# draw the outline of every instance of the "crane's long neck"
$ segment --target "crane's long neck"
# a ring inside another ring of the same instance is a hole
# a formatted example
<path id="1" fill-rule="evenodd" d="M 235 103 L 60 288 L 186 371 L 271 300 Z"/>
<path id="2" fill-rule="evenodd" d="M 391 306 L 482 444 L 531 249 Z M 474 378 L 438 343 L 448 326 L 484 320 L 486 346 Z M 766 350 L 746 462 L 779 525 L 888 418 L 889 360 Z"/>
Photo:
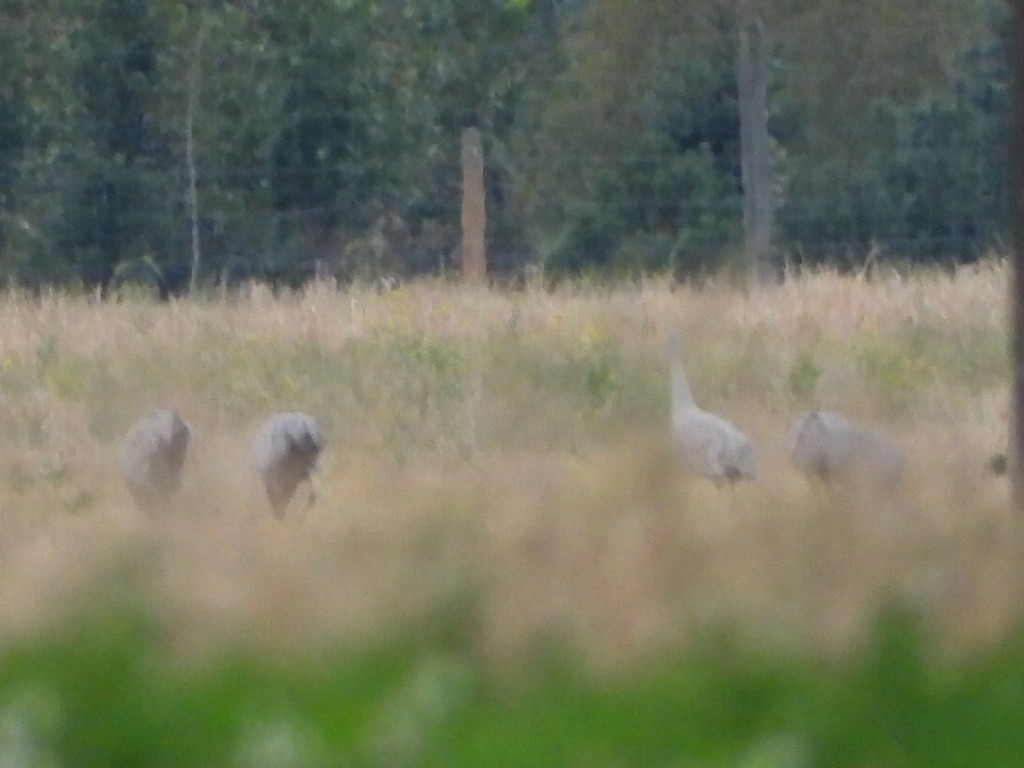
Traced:
<path id="1" fill-rule="evenodd" d="M 682 411 L 695 405 L 694 400 L 685 371 L 678 353 L 673 355 L 671 363 L 672 412 L 673 417 Z"/>

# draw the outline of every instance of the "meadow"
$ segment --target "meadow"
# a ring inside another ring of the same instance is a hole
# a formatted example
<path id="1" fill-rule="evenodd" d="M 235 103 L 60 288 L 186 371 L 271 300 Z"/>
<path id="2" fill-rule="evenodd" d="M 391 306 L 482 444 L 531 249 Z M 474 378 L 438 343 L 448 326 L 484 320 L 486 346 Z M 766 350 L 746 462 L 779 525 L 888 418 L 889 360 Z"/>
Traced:
<path id="1" fill-rule="evenodd" d="M 996 258 L 952 271 L 803 272 L 771 287 L 743 291 L 721 281 L 686 286 L 655 278 L 628 284 L 527 285 L 522 291 L 418 281 L 387 292 L 323 282 L 276 296 L 263 285 L 164 304 L 131 291 L 108 299 L 65 293 L 0 296 L 0 741 L 1 765 L 440 765 L 907 766 L 1024 764 L 1024 737 L 1015 735 L 1024 709 L 1021 526 L 1011 513 L 1006 479 L 990 472 L 990 458 L 1005 451 L 1008 411 L 1007 264 Z M 889 432 L 909 455 L 908 482 L 895 493 L 811 483 L 787 465 L 787 431 L 795 416 L 812 406 L 838 410 Z M 700 405 L 726 415 L 753 436 L 760 450 L 759 477 L 732 493 L 681 473 L 668 442 L 667 333 L 680 332 L 690 381 Z M 164 403 L 178 407 L 195 429 L 182 493 L 166 519 L 148 519 L 134 509 L 115 469 L 119 442 L 135 417 Z M 327 437 L 316 505 L 273 520 L 254 478 L 249 451 L 254 428 L 265 414 L 299 408 L 319 417 Z"/>

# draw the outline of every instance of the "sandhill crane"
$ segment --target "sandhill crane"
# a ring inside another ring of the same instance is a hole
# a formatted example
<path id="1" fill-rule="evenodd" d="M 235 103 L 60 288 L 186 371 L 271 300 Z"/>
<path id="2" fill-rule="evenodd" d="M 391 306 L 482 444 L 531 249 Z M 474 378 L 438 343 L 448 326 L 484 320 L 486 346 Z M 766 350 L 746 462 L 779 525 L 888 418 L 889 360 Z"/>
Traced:
<path id="1" fill-rule="evenodd" d="M 794 466 L 807 474 L 826 480 L 841 478 L 866 480 L 878 484 L 890 486 L 898 484 L 901 478 L 905 461 L 902 450 L 889 438 L 863 425 L 855 423 L 835 413 L 824 411 L 812 411 L 801 415 L 795 422 L 790 432 L 790 460 Z"/>
<path id="2" fill-rule="evenodd" d="M 750 437 L 725 419 L 698 407 L 695 402 L 682 363 L 682 345 L 679 337 L 673 333 L 669 340 L 671 359 L 671 424 L 673 441 L 685 465 L 689 470 L 709 478 L 719 486 L 727 481 L 733 488 L 740 479 L 753 479 L 756 475 L 756 449 Z"/>
<path id="3" fill-rule="evenodd" d="M 192 431 L 176 410 L 163 407 L 143 417 L 133 425 L 123 442 L 121 456 L 121 468 L 130 491 L 136 503 L 144 512 L 155 513 L 164 510 L 180 484 L 182 470 Z"/>
<path id="4" fill-rule="evenodd" d="M 306 480 L 310 480 L 310 493 L 308 503 L 312 504 L 316 497 L 311 476 L 324 445 L 324 441 L 316 421 L 309 415 L 298 412 L 282 412 L 274 415 L 265 421 L 258 435 L 255 448 L 256 464 L 275 515 L 282 517 L 299 484 Z"/>

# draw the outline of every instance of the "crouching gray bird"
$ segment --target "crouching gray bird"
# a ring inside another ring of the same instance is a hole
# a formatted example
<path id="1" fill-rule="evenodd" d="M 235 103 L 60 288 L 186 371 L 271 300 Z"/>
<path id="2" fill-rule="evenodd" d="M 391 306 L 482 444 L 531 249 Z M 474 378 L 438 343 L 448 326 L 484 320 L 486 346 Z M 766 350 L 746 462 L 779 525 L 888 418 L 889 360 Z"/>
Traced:
<path id="1" fill-rule="evenodd" d="M 170 500 L 180 486 L 182 471 L 191 435 L 191 429 L 175 409 L 161 408 L 143 417 L 132 426 L 123 443 L 120 460 L 121 468 L 128 487 L 138 507 L 148 513 L 158 513 L 166 509 Z"/>
<path id="2" fill-rule="evenodd" d="M 892 487 L 901 483 L 905 462 L 904 453 L 897 444 L 888 437 L 864 425 L 856 423 L 836 413 L 825 411 L 811 411 L 800 416 L 794 423 L 790 433 L 790 460 L 795 467 L 808 475 L 827 481 L 839 479 L 866 481 L 878 485 Z"/>
<path id="3" fill-rule="evenodd" d="M 312 475 L 324 445 L 323 437 L 314 418 L 306 414 L 298 412 L 284 412 L 273 415 L 263 423 L 258 435 L 255 448 L 256 465 L 275 515 L 282 518 L 299 484 L 306 480 L 310 480 L 310 493 L 308 503 L 312 504 L 316 497 L 315 490 L 312 485 Z"/>

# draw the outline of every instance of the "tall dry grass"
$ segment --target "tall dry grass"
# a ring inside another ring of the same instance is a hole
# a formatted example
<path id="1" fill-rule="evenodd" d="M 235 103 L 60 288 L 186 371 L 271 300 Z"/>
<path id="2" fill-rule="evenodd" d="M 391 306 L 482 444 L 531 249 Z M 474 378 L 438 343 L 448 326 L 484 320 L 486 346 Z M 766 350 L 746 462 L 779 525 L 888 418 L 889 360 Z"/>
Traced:
<path id="1" fill-rule="evenodd" d="M 994 260 L 958 270 L 843 276 L 827 271 L 806 272 L 752 293 L 709 282 L 697 289 L 655 280 L 612 288 L 579 286 L 517 292 L 422 282 L 387 293 L 320 283 L 281 297 L 258 285 L 232 295 L 162 304 L 131 295 L 107 301 L 56 293 L 37 298 L 7 293 L 0 305 L 0 623 L 6 634 L 39 631 L 98 584 L 151 606 L 175 647 L 188 650 L 231 642 L 289 649 L 372 639 L 376 633 L 454 610 L 482 656 L 513 660 L 550 641 L 566 643 L 601 663 L 633 658 L 723 624 L 735 625 L 758 641 L 841 649 L 856 641 L 867 619 L 888 599 L 910 601 L 955 647 L 985 642 L 1017 620 L 1021 595 L 1020 525 L 1010 517 L 1005 481 L 986 472 L 987 458 L 1005 448 L 1007 396 L 1006 265 Z M 829 407 L 888 429 L 910 455 L 910 481 L 896 494 L 816 487 L 787 465 L 785 435 L 794 415 L 811 406 Z M 680 473 L 667 444 L 668 391 L 665 335 L 679 329 L 694 390 L 701 405 L 726 414 L 753 436 L 761 452 L 760 478 L 730 495 Z M 250 468 L 252 426 L 269 411 L 305 409 L 321 418 L 330 443 L 322 464 L 320 504 L 281 522 L 271 520 Z M 196 429 L 179 505 L 167 519 L 147 520 L 134 510 L 114 468 L 119 439 L 141 411 L 164 403 L 178 406 Z"/>

